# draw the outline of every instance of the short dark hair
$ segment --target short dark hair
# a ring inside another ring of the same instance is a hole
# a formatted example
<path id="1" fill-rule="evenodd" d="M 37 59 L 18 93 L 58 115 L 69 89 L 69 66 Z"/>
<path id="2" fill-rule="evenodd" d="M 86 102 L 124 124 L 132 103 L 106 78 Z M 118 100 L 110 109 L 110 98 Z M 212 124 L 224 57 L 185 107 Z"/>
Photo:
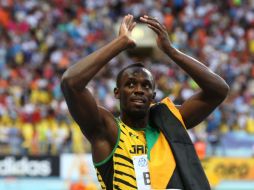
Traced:
<path id="1" fill-rule="evenodd" d="M 121 70 L 118 74 L 116 80 L 116 86 L 119 87 L 120 86 L 120 82 L 123 74 L 127 69 L 137 67 L 148 69 L 140 62 L 139 62 L 129 65 Z"/>

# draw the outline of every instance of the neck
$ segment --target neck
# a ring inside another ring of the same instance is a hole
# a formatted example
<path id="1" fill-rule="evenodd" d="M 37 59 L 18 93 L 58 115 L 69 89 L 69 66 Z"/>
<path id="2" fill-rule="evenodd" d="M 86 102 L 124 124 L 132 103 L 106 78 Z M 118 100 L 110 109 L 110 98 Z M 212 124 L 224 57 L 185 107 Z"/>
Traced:
<path id="1" fill-rule="evenodd" d="M 148 123 L 148 115 L 147 115 L 143 118 L 132 118 L 124 114 L 120 114 L 122 115 L 120 117 L 123 122 L 127 125 L 132 128 L 140 128 L 138 129 L 146 128 L 146 127 Z"/>

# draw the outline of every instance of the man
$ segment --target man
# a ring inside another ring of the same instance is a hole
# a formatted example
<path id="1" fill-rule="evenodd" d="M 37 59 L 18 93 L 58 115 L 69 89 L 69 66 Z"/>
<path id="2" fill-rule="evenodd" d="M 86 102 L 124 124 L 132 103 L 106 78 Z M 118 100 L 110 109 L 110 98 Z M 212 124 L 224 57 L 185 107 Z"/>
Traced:
<path id="1" fill-rule="evenodd" d="M 120 72 L 117 78 L 117 86 L 114 90 L 115 97 L 119 99 L 121 112 L 120 117 L 116 119 L 108 110 L 96 104 L 94 97 L 86 87 L 88 83 L 102 67 L 121 52 L 136 45 L 131 38 L 131 33 L 136 24 L 132 15 L 126 15 L 121 23 L 118 37 L 100 49 L 87 56 L 71 67 L 63 74 L 61 86 L 70 112 L 86 137 L 91 142 L 93 160 L 102 189 L 143 189 L 167 189 L 171 188 L 201 190 L 210 189 L 209 184 L 203 171 L 192 144 L 185 130 L 190 129 L 202 121 L 224 100 L 227 95 L 229 88 L 223 79 L 208 69 L 205 65 L 172 47 L 167 34 L 165 27 L 154 18 L 145 15 L 139 19 L 157 34 L 157 44 L 160 49 L 193 78 L 201 89 L 181 105 L 176 107 L 168 98 L 163 99 L 160 103 L 152 105 L 155 97 L 155 82 L 151 72 L 139 64 L 132 65 Z"/>

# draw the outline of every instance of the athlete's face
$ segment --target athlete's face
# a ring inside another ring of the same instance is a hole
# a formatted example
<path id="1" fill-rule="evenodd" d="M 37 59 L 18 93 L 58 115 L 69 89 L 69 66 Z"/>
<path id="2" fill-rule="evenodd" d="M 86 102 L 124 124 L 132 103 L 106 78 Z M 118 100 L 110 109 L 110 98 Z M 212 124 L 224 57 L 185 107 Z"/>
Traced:
<path id="1" fill-rule="evenodd" d="M 154 99 L 155 95 L 154 88 L 154 80 L 152 74 L 147 69 L 140 67 L 133 67 L 124 71 L 124 72 L 120 80 L 120 84 L 118 89 L 117 87 L 114 92 L 115 92 L 115 97 L 119 99 L 120 101 L 120 107 L 122 112 L 133 118 L 142 118 L 146 116 L 149 110 L 150 105 Z"/>

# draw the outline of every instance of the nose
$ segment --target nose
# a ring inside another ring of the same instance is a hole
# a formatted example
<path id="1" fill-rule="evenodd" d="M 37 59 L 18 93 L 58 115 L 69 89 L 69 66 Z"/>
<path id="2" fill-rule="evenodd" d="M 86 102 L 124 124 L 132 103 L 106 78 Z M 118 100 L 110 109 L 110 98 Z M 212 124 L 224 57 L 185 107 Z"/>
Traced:
<path id="1" fill-rule="evenodd" d="M 144 93 L 143 89 L 141 85 L 137 85 L 135 89 L 134 90 L 134 94 L 136 95 L 138 94 L 141 95 L 139 94 L 143 95 Z"/>

